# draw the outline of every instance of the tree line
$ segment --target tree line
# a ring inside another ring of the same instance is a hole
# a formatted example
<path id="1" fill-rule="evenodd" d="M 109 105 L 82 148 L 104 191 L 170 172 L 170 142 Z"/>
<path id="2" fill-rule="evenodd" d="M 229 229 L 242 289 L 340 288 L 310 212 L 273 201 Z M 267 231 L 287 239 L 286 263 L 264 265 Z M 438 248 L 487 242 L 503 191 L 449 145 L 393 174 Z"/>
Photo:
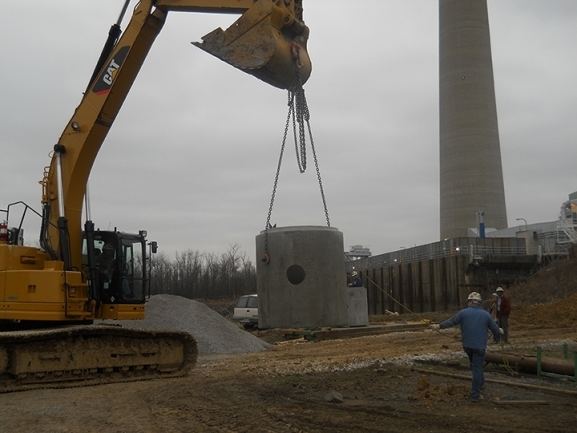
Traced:
<path id="1" fill-rule="evenodd" d="M 170 259 L 161 253 L 153 256 L 151 264 L 151 294 L 172 294 L 194 299 L 210 299 L 235 298 L 244 294 L 256 293 L 256 269 L 253 263 L 247 258 L 245 253 L 239 252 L 239 245 L 233 245 L 223 254 L 206 253 L 190 250 L 180 253 L 176 253 L 174 259 Z"/>

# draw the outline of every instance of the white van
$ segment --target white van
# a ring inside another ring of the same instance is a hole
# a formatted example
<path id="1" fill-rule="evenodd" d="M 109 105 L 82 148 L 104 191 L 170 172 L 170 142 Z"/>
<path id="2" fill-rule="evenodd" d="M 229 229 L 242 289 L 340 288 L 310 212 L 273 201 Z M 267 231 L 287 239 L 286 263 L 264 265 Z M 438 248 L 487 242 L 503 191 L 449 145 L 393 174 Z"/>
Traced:
<path id="1" fill-rule="evenodd" d="M 233 316 L 233 320 L 236 320 L 243 324 L 245 328 L 254 327 L 258 325 L 258 294 L 251 294 L 249 295 L 245 295 L 240 297 L 237 302 L 235 306 Z"/>

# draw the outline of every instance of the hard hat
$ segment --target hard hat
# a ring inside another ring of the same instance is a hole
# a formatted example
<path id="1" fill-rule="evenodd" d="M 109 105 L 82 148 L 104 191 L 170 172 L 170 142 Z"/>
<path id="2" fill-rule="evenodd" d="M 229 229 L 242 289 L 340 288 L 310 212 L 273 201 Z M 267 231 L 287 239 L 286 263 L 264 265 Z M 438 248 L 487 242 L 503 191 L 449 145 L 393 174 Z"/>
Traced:
<path id="1" fill-rule="evenodd" d="M 468 296 L 467 300 L 470 301 L 476 301 L 480 302 L 482 300 L 481 295 L 477 292 L 471 292 Z"/>
<path id="2" fill-rule="evenodd" d="M 496 290 L 496 292 L 504 292 L 504 289 L 502 287 L 498 287 Z"/>

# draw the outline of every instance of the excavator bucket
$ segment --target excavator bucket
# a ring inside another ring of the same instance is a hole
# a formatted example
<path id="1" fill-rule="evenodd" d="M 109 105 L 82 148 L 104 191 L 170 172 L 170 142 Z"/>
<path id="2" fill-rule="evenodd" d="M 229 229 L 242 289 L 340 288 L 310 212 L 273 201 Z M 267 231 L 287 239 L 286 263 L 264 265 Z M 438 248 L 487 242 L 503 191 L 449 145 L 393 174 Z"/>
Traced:
<path id="1" fill-rule="evenodd" d="M 311 64 L 306 47 L 309 31 L 308 27 L 292 13 L 291 9 L 281 2 L 277 5 L 271 0 L 257 0 L 253 6 L 225 31 L 219 28 L 202 37 L 202 42 L 192 42 L 198 47 L 239 69 L 252 75 L 276 87 L 283 89 L 292 89 L 305 83 L 311 72 Z"/>

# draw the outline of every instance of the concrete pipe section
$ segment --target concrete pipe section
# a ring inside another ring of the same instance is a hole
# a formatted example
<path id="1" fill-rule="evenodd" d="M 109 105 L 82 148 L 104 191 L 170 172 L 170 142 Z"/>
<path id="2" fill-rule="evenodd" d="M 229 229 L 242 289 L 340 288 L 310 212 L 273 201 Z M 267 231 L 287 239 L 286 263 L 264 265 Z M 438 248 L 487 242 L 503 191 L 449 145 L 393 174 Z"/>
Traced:
<path id="1" fill-rule="evenodd" d="M 257 266 L 257 288 L 259 299 L 259 328 L 304 328 L 348 326 L 346 274 L 345 270 L 343 240 L 342 232 L 334 228 L 319 226 L 293 226 L 289 227 L 272 228 L 259 234 L 256 238 Z"/>

